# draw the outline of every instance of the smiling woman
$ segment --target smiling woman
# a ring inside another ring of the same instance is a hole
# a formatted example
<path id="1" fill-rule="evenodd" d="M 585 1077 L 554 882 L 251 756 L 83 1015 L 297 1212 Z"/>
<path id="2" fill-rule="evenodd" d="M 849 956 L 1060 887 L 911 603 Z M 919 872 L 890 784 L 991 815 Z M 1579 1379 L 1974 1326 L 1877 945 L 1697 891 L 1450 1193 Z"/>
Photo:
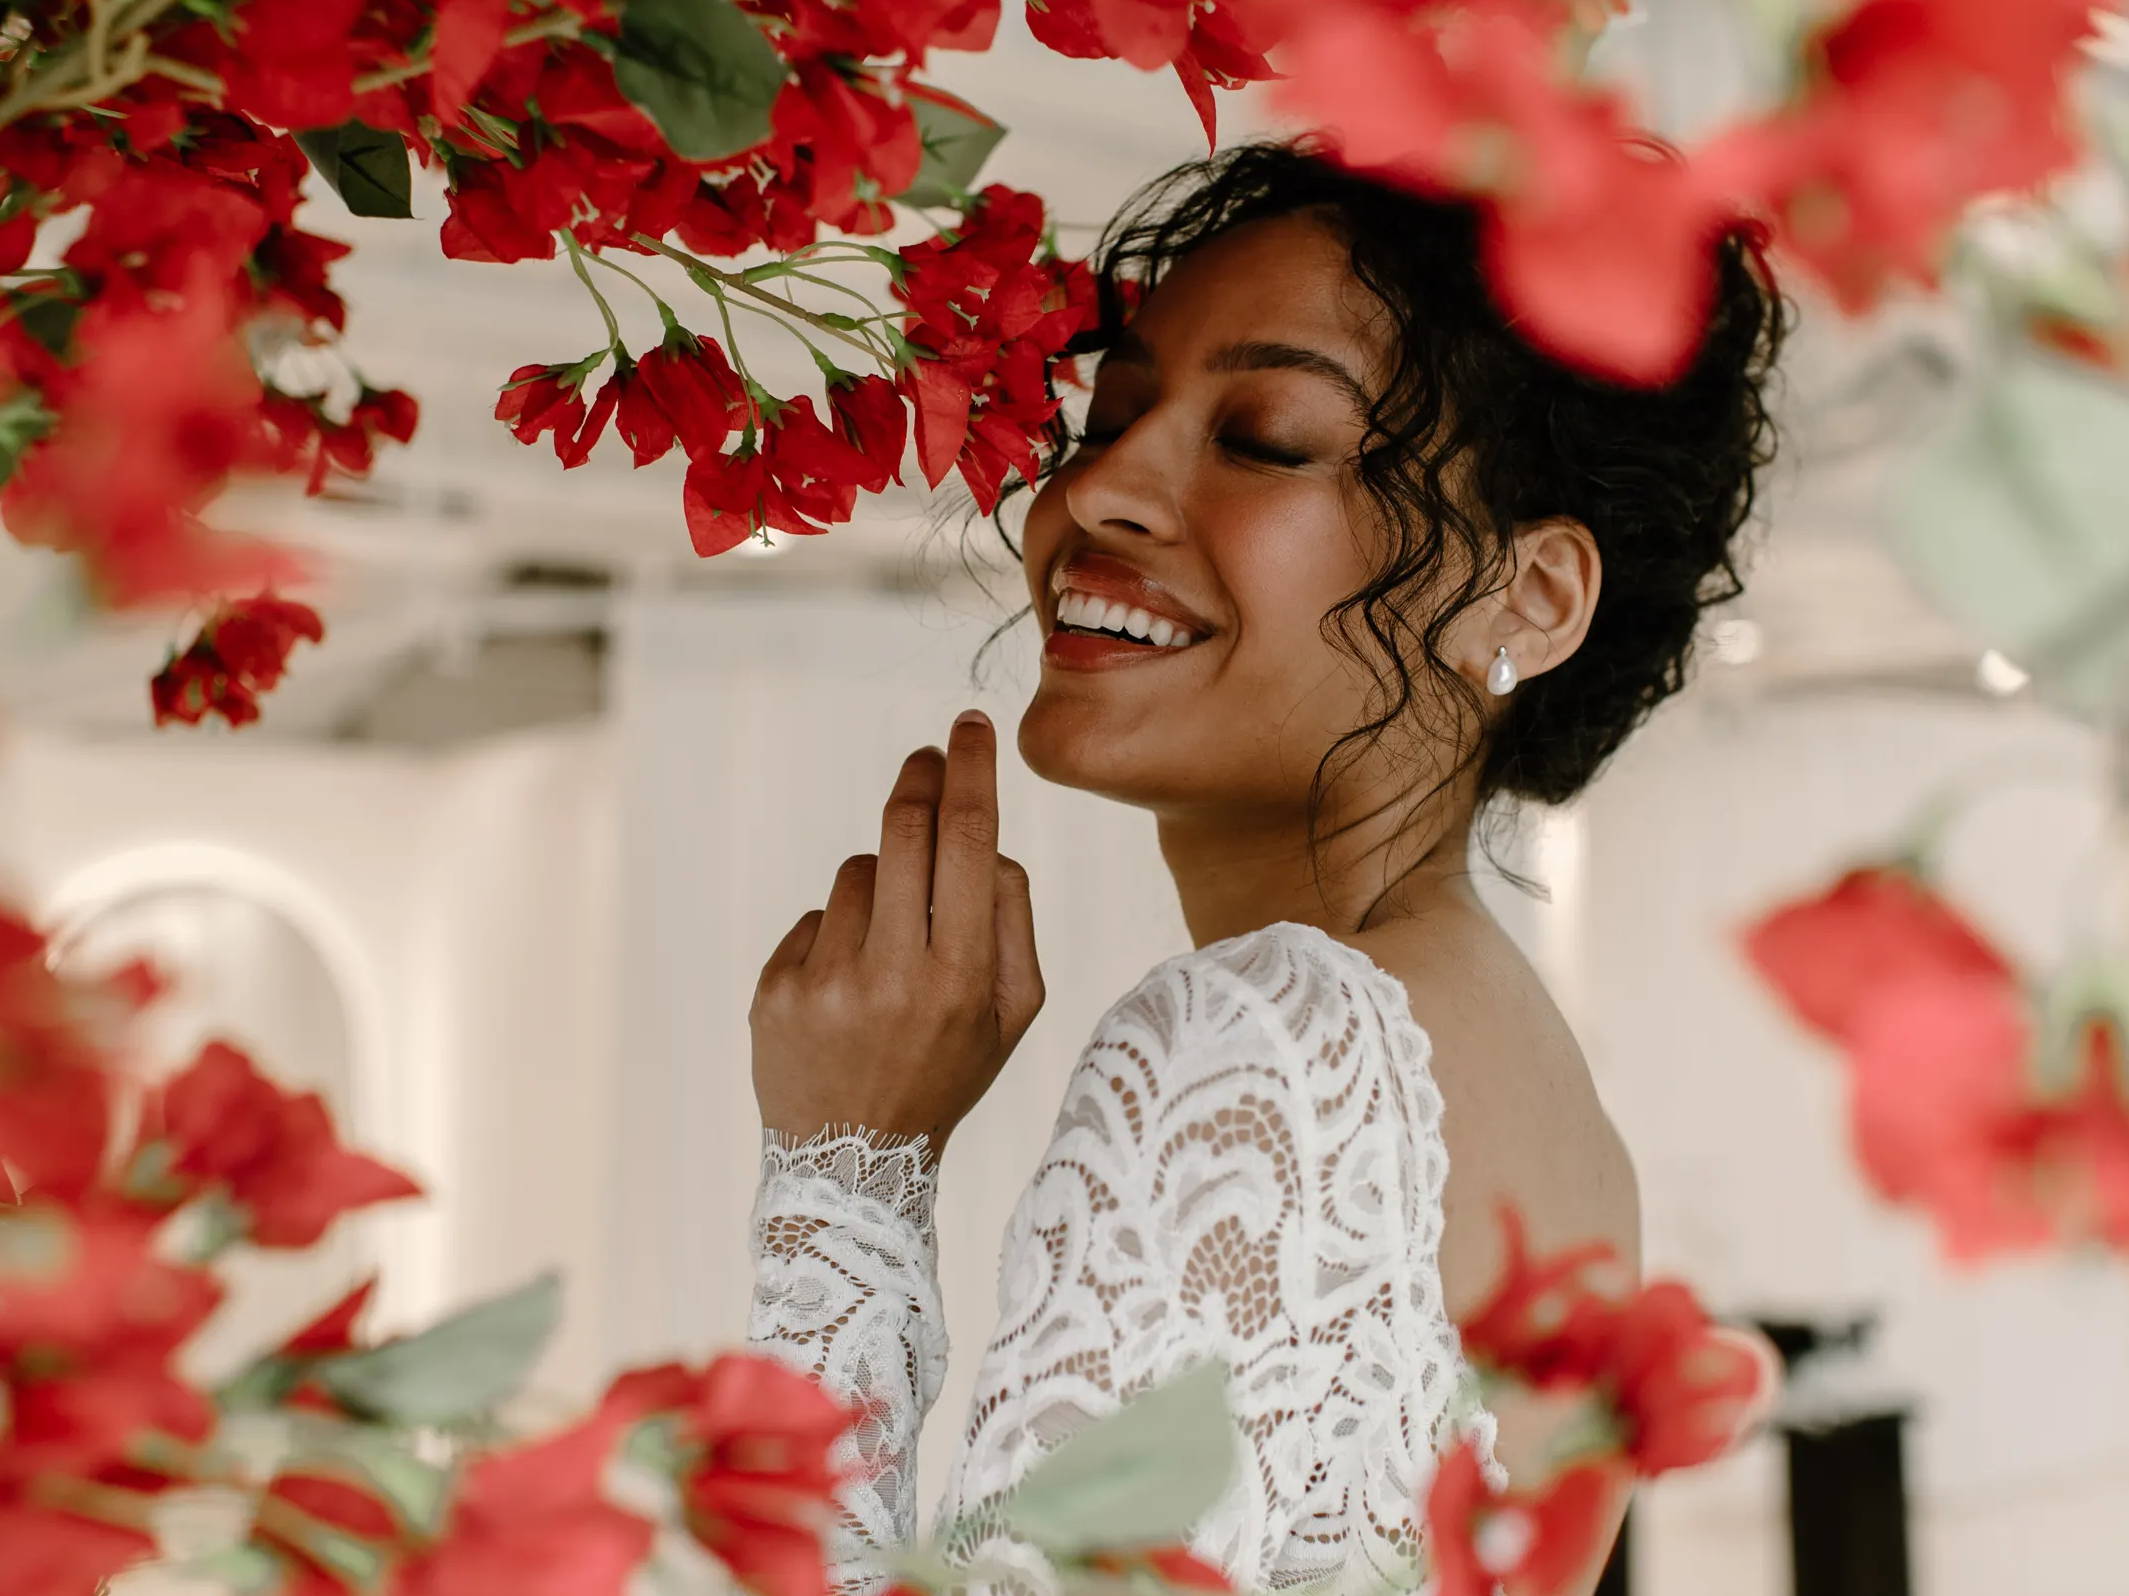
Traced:
<path id="1" fill-rule="evenodd" d="M 1586 1423 L 1563 1471 L 1557 1406 L 1476 1392 L 1457 1329 L 1537 1268 L 1496 1222 L 1510 1208 L 1533 1252 L 1607 1258 L 1628 1286 L 1640 1276 L 1638 1184 L 1574 1038 L 1537 975 L 1473 889 L 1468 850 L 1490 800 L 1572 798 L 1651 707 L 1678 688 L 1702 608 L 1737 591 L 1732 552 L 1769 439 L 1761 390 L 1786 318 L 1743 237 L 1709 241 L 1718 305 L 1697 364 L 1672 388 L 1634 391 L 1575 374 L 1525 345 L 1488 296 L 1475 214 L 1381 187 L 1291 143 L 1237 146 L 1155 182 L 1112 226 L 1091 261 L 1102 315 L 1081 350 L 1104 354 L 1082 432 L 1061 418 L 1017 544 L 1044 649 L 1016 749 L 1038 776 L 1151 811 L 1194 947 L 1163 962 L 1098 1018 L 1001 1245 L 998 1309 L 937 1521 L 948 1554 L 1042 1585 L 1060 1548 L 1025 1544 L 1011 1499 L 1031 1467 L 1082 1427 L 1206 1358 L 1224 1364 L 1240 1476 L 1190 1533 L 1184 1575 L 1258 1589 L 1371 1587 L 1431 1572 L 1443 1593 L 1483 1596 L 1489 1569 L 1523 1596 L 1587 1596 L 1637 1470 L 1655 1471 L 1628 1417 L 1592 1463 Z M 914 1442 L 945 1368 L 932 1221 L 943 1144 L 1000 1073 L 1042 999 L 1027 873 L 999 855 L 991 728 L 964 723 L 904 763 L 882 815 L 880 854 L 855 856 L 765 966 L 755 1005 L 755 1073 L 768 1139 L 754 1220 L 754 1339 L 870 1405 L 836 1553 L 838 1586 L 865 1589 L 874 1553 L 915 1531 Z M 1674 1339 L 1716 1372 L 1694 1457 L 1722 1450 L 1749 1413 L 1725 1403 L 1766 1386 L 1753 1348 L 1713 1338 L 1687 1303 Z"/>

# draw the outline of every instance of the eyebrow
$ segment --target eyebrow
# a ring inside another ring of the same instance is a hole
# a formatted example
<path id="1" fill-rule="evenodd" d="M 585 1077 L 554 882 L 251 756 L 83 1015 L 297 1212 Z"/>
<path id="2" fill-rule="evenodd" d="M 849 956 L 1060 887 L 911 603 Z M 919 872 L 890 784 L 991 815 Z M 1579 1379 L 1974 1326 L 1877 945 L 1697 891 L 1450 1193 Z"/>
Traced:
<path id="1" fill-rule="evenodd" d="M 1344 364 L 1319 350 L 1278 341 L 1250 339 L 1227 343 L 1210 354 L 1203 368 L 1212 373 L 1229 373 L 1253 370 L 1295 370 L 1315 375 L 1336 384 L 1363 418 L 1372 410 L 1373 397 Z M 1102 365 L 1114 360 L 1136 365 L 1154 366 L 1157 362 L 1150 348 L 1136 333 L 1127 328 L 1120 330 L 1103 356 Z"/>

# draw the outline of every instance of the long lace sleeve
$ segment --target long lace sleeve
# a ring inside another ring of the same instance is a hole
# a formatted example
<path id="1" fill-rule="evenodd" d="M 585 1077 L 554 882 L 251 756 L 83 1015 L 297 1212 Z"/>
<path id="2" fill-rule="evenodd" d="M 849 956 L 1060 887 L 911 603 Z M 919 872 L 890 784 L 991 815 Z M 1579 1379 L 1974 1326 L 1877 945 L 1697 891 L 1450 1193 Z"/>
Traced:
<path id="1" fill-rule="evenodd" d="M 1071 1077 L 1049 1149 L 1007 1226 L 1000 1262 L 999 1315 L 939 1516 L 950 1560 L 1012 1566 L 1041 1590 L 1053 1571 L 1003 1531 L 1002 1503 L 1029 1467 L 1076 1429 L 1203 1357 L 1225 1362 L 1240 1465 L 1232 1488 L 1189 1535 L 1189 1546 L 1245 1589 L 1416 1583 L 1422 1560 L 1416 1506 L 1440 1450 L 1468 1429 L 1493 1477 L 1492 1429 L 1442 1303 L 1436 1261 L 1446 1160 L 1427 1041 L 1394 981 L 1351 948 L 1307 927 L 1284 922 L 1167 960 L 1106 1014 Z"/>
<path id="2" fill-rule="evenodd" d="M 908 1543 L 916 1535 L 915 1454 L 922 1421 L 936 1399 L 947 1367 L 948 1339 L 937 1280 L 933 1210 L 939 1166 L 925 1137 L 898 1137 L 841 1125 L 802 1140 L 767 1130 L 750 1236 L 755 1272 L 747 1340 L 812 1375 L 833 1393 L 868 1403 L 872 1414 L 843 1438 L 831 1463 L 857 1478 L 842 1491 L 840 1515 L 826 1543 L 830 1587 L 840 1596 L 878 1587 L 877 1549 Z"/>

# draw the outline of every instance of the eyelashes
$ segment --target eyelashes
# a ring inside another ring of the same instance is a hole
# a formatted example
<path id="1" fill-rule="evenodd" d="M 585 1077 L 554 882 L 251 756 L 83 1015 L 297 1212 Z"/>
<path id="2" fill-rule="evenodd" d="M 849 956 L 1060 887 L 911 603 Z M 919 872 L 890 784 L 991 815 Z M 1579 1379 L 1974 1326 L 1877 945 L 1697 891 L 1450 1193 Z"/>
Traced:
<path id="1" fill-rule="evenodd" d="M 1216 441 L 1225 449 L 1261 463 L 1287 467 L 1299 467 L 1309 463 L 1309 457 L 1243 436 L 1223 433 Z M 1122 429 L 1088 429 L 1080 430 L 1076 437 L 1079 444 L 1104 444 L 1114 441 L 1122 435 Z"/>

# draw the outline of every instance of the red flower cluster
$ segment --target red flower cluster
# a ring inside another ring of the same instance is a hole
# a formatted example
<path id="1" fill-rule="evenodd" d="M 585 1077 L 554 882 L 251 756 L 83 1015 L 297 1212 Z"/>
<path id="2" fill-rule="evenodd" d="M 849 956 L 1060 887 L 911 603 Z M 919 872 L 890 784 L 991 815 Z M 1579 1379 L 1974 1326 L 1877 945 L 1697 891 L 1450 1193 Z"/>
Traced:
<path id="1" fill-rule="evenodd" d="M 103 601 L 118 607 L 187 598 L 301 574 L 287 554 L 209 534 L 197 517 L 236 468 L 296 466 L 287 408 L 269 402 L 238 342 L 239 331 L 271 317 L 290 325 L 299 339 L 314 340 L 342 328 L 346 313 L 326 274 L 347 247 L 300 230 L 292 222 L 308 163 L 292 141 L 238 115 L 185 102 L 166 79 L 143 79 L 124 95 L 116 119 L 75 112 L 30 116 L 0 129 L 0 164 L 17 217 L 7 261 L 26 253 L 37 222 L 85 207 L 86 223 L 62 257 L 63 273 L 8 293 L 0 322 L 0 387 L 33 390 L 48 420 L 8 479 L 3 509 L 13 535 L 81 554 Z M 413 417 L 404 395 L 377 395 L 385 410 L 357 417 L 362 443 L 314 424 L 349 470 L 366 468 L 370 435 L 408 435 Z"/>
<path id="2" fill-rule="evenodd" d="M 1459 1325 L 1464 1351 L 1474 1362 L 1539 1392 L 1580 1394 L 1592 1412 L 1591 1443 L 1548 1478 L 1527 1489 L 1497 1494 L 1484 1479 L 1474 1446 L 1467 1442 L 1443 1458 L 1429 1491 L 1427 1514 L 1442 1596 L 1487 1596 L 1495 1579 L 1535 1596 L 1555 1589 L 1593 1557 L 1604 1515 L 1635 1480 L 1704 1463 L 1729 1450 L 1765 1403 L 1769 1370 L 1754 1338 L 1711 1321 L 1688 1288 L 1677 1281 L 1655 1281 L 1621 1298 L 1601 1294 L 1588 1284 L 1587 1272 L 1614 1256 L 1608 1244 L 1594 1243 L 1542 1259 L 1532 1258 L 1519 1214 L 1502 1205 L 1508 1259 L 1492 1295 Z"/>
<path id="3" fill-rule="evenodd" d="M 1620 96 L 1560 79 L 1555 35 L 1571 13 L 1556 0 L 1493 0 L 1454 6 L 1399 0 L 1290 0 L 1279 104 L 1325 127 L 1347 162 L 1426 192 L 1468 195 L 1484 206 L 1489 275 L 1502 304 L 1553 354 L 1620 381 L 1658 385 L 1682 375 L 1699 345 L 1714 287 L 1708 243 L 1724 225 L 1764 218 L 1787 253 L 1818 275 L 1850 310 L 1867 309 L 1898 276 L 1933 285 L 1936 257 L 1959 214 L 1981 193 L 2031 186 L 2070 165 L 2078 151 L 2065 126 L 2065 85 L 2080 43 L 2093 29 L 2087 0 L 2049 0 L 2016 9 L 1982 0 L 1866 0 L 1812 37 L 1804 86 L 1793 104 L 1724 131 L 1688 159 L 1636 135 Z"/>
<path id="4" fill-rule="evenodd" d="M 150 1443 L 201 1443 L 214 1426 L 209 1401 L 177 1372 L 178 1356 L 222 1298 L 221 1284 L 205 1268 L 170 1260 L 165 1221 L 210 1186 L 245 1208 L 252 1238 L 269 1245 L 309 1245 L 339 1211 L 413 1190 L 404 1178 L 337 1148 L 316 1098 L 283 1098 L 228 1048 L 212 1045 L 193 1068 L 154 1096 L 128 1142 L 112 1139 L 125 1025 L 161 991 L 159 978 L 138 964 L 98 981 L 63 979 L 49 968 L 45 940 L 21 919 L 0 908 L 0 1158 L 27 1195 L 0 1209 L 0 1586 L 16 1596 L 76 1596 L 152 1550 L 144 1509 L 173 1479 Z"/>
<path id="5" fill-rule="evenodd" d="M 1946 1256 L 1960 1262 L 2057 1243 L 2095 1240 L 2129 1252 L 2129 1065 L 2124 1058 L 2125 1007 L 2110 991 L 2059 1008 L 2071 1021 L 2053 1025 L 2010 961 L 1919 876 L 1902 867 L 1852 869 L 1819 896 L 1779 906 L 1744 929 L 1744 953 L 1804 1026 L 1840 1046 L 1849 1071 L 1852 1134 L 1863 1169 L 1881 1196 L 1921 1207 L 1935 1221 Z"/>
<path id="6" fill-rule="evenodd" d="M 1218 144 L 1212 88 L 1231 89 L 1278 77 L 1264 55 L 1279 39 L 1287 8 L 1278 0 L 1220 0 L 1208 5 L 1186 0 L 1049 0 L 1040 8 L 1031 2 L 1026 10 L 1030 31 L 1049 48 L 1069 57 L 1121 59 L 1146 71 L 1172 65 L 1203 126 L 1209 150 Z"/>
<path id="7" fill-rule="evenodd" d="M 827 1584 L 821 1538 L 833 1519 L 844 1477 L 829 1465 L 830 1450 L 862 1412 L 828 1394 L 817 1382 L 768 1355 L 726 1353 L 698 1371 L 674 1363 L 624 1374 L 610 1387 L 595 1421 L 626 1427 L 661 1415 L 675 1421 L 679 1483 L 688 1526 L 698 1540 L 721 1559 L 740 1583 L 761 1596 L 819 1596 Z"/>
<path id="8" fill-rule="evenodd" d="M 927 483 L 935 487 L 957 464 L 982 513 L 994 509 L 1005 473 L 1013 467 L 1032 483 L 1038 468 L 1034 437 L 1062 404 L 1050 391 L 1050 362 L 1095 315 L 1092 282 L 1082 263 L 1059 260 L 1046 246 L 1044 208 L 1036 197 L 994 183 L 981 192 L 953 234 L 907 246 L 900 253 L 904 266 L 893 292 L 909 309 L 903 332 L 923 357 L 902 371 L 896 384 L 913 405 L 919 462 Z"/>
<path id="9" fill-rule="evenodd" d="M 257 695 L 276 686 L 284 674 L 288 655 L 299 640 L 323 641 L 323 620 L 308 606 L 268 593 L 222 604 L 184 651 L 174 652 L 150 685 L 156 725 L 174 720 L 196 725 L 210 713 L 219 714 L 233 727 L 258 719 Z"/>

